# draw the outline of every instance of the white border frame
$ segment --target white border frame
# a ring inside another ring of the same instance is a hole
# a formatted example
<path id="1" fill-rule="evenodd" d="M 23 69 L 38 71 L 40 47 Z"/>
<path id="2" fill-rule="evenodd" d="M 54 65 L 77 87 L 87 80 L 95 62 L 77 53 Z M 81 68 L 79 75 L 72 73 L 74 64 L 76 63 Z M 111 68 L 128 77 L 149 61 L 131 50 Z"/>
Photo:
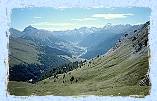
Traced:
<path id="1" fill-rule="evenodd" d="M 98 101 L 96 100 L 103 101 L 121 101 L 119 100 L 128 101 L 156 101 L 157 91 L 157 67 L 156 69 L 157 63 L 157 52 L 156 54 L 157 46 L 157 35 L 154 34 L 157 33 L 157 12 L 156 14 L 157 6 L 157 0 L 74 0 L 24 0 L 0 0 L 0 100 L 3 101 L 22 101 L 20 100 L 29 101 L 57 101 L 81 101 L 79 100 L 88 101 Z M 25 7 L 50 7 L 59 8 L 80 7 L 108 7 L 147 7 L 151 8 L 152 12 L 151 13 L 151 21 L 150 19 L 151 24 L 150 31 L 149 40 L 151 52 L 150 53 L 151 56 L 150 61 L 150 75 L 152 86 L 150 95 L 145 97 L 146 98 L 141 98 L 114 96 L 115 97 L 107 96 L 82 96 L 74 97 L 66 96 L 68 97 L 58 96 L 38 96 L 20 97 L 12 96 L 7 94 L 7 81 L 8 65 L 7 60 L 8 62 L 8 45 L 7 45 L 9 41 L 6 32 L 8 29 L 10 25 L 10 18 L 11 10 L 14 8 L 23 8 Z"/>

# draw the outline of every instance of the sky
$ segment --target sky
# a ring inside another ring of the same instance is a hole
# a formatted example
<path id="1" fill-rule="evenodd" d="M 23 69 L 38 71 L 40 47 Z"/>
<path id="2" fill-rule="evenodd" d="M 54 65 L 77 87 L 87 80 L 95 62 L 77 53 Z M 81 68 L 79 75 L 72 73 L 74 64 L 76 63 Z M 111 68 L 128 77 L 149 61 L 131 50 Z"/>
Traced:
<path id="1" fill-rule="evenodd" d="M 150 19 L 151 9 L 147 8 L 140 7 L 126 8 L 56 8 L 58 9 L 54 8 L 43 7 L 39 8 L 35 7 L 37 8 L 15 8 L 12 10 L 11 19 L 11 28 L 13 28 L 17 29 L 21 31 L 26 27 L 30 25 L 34 27 L 39 29 L 43 29 L 51 31 L 58 31 L 69 30 L 82 27 L 102 27 L 109 23 L 113 24 L 111 25 L 124 24 L 132 24 L 130 25 L 141 24 L 146 22 Z"/>

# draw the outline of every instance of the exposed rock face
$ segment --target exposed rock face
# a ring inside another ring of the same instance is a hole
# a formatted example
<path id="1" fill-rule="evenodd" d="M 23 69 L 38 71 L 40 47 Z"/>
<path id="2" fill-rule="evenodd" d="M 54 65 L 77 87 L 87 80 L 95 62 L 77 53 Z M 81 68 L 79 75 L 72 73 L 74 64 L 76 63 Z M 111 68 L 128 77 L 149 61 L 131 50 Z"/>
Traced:
<path id="1" fill-rule="evenodd" d="M 140 86 L 151 86 L 149 75 L 148 74 L 146 75 L 145 76 L 139 83 Z"/>
<path id="2" fill-rule="evenodd" d="M 149 31 L 148 33 L 149 28 L 149 24 L 151 23 L 148 22 L 144 24 L 141 31 L 142 32 L 134 31 L 135 33 L 134 37 L 132 37 L 133 47 L 135 48 L 135 52 L 138 52 L 145 47 L 149 46 L 148 45 L 148 37 Z"/>

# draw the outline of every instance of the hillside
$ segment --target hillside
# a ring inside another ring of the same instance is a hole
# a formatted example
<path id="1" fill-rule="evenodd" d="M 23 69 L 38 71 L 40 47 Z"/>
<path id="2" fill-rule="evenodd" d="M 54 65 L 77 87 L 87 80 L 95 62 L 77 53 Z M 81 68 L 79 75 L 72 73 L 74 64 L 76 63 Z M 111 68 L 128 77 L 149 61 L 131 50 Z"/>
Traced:
<path id="1" fill-rule="evenodd" d="M 9 80 L 18 81 L 27 81 L 31 79 L 34 81 L 32 82 L 37 81 L 43 79 L 50 76 L 48 74 L 52 69 L 65 64 L 66 63 L 70 63 L 70 61 L 71 60 L 67 59 L 72 57 L 72 54 L 64 50 L 58 49 L 54 44 L 54 47 L 47 44 L 45 42 L 50 43 L 49 38 L 49 36 L 52 38 L 52 40 L 51 42 L 56 40 L 53 39 L 59 40 L 60 42 L 60 40 L 50 35 L 48 36 L 47 34 L 47 37 L 44 35 L 48 33 L 44 33 L 30 26 L 26 28 L 25 29 L 25 30 L 21 32 L 15 29 L 11 28 L 10 31 L 11 34 L 9 38 Z M 63 57 L 63 56 L 67 56 L 68 58 Z M 42 35 L 43 35 L 45 36 L 43 37 Z"/>
<path id="2" fill-rule="evenodd" d="M 19 95 L 62 95 L 66 96 L 75 95 L 116 95 L 124 96 L 133 95 L 139 95 L 144 96 L 149 94 L 150 87 L 149 76 L 148 74 L 149 70 L 149 47 L 148 42 L 149 26 L 149 22 L 148 22 L 143 25 L 140 29 L 131 31 L 131 34 L 125 33 L 112 49 L 110 49 L 106 54 L 99 56 L 96 57 L 84 63 L 81 67 L 74 70 L 66 73 L 64 74 L 58 74 L 57 77 L 52 76 L 52 77 L 46 79 L 33 84 L 22 82 L 9 81 L 8 87 L 10 94 Z"/>
<path id="3" fill-rule="evenodd" d="M 31 63 L 40 64 L 40 62 L 38 60 L 39 56 L 38 55 L 39 53 L 38 48 L 35 44 L 34 42 L 25 40 L 26 39 L 19 38 L 15 38 L 11 36 L 9 40 L 9 66 L 11 67 L 15 65 L 17 65 L 22 63 L 31 64 Z"/>

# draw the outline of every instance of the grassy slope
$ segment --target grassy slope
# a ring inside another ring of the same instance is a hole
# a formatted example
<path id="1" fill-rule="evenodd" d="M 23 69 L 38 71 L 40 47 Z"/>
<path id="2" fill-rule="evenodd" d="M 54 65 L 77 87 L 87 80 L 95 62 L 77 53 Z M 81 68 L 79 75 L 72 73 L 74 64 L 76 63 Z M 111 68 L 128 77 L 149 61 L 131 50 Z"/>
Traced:
<path id="1" fill-rule="evenodd" d="M 128 95 L 148 95 L 150 87 L 148 86 L 139 86 L 139 81 L 147 74 L 149 67 L 148 59 L 149 57 L 148 53 L 149 49 L 148 47 L 144 47 L 140 52 L 134 53 L 134 48 L 132 47 L 133 43 L 130 38 L 130 40 L 126 39 L 118 48 L 113 51 L 111 50 L 106 56 L 102 56 L 93 60 L 91 60 L 91 64 L 87 63 L 83 66 L 82 67 L 72 71 L 69 73 L 65 74 L 65 78 L 63 79 L 63 74 L 59 74 L 59 79 L 56 79 L 56 82 L 54 82 L 54 78 L 52 77 L 39 82 L 35 84 L 31 84 L 27 83 L 10 81 L 8 85 L 9 92 L 12 94 L 17 95 L 65 95 L 63 96 L 70 95 L 119 95 L 123 96 Z M 78 79 L 78 82 L 73 82 L 71 85 L 70 81 L 70 77 L 73 76 Z M 144 40 L 143 38 L 139 36 L 138 41 L 140 41 Z M 63 83 L 63 80 L 64 80 L 65 83 Z"/>
<path id="2" fill-rule="evenodd" d="M 37 63 L 40 64 L 40 62 L 38 60 L 38 53 L 39 53 L 36 48 L 33 44 L 33 43 L 20 38 L 16 39 L 14 38 L 12 38 L 8 41 L 10 41 L 9 44 L 9 48 L 10 54 L 9 58 L 10 56 L 9 63 L 10 65 L 14 65 L 17 64 L 15 65 L 25 62 L 29 64 L 33 63 Z"/>

